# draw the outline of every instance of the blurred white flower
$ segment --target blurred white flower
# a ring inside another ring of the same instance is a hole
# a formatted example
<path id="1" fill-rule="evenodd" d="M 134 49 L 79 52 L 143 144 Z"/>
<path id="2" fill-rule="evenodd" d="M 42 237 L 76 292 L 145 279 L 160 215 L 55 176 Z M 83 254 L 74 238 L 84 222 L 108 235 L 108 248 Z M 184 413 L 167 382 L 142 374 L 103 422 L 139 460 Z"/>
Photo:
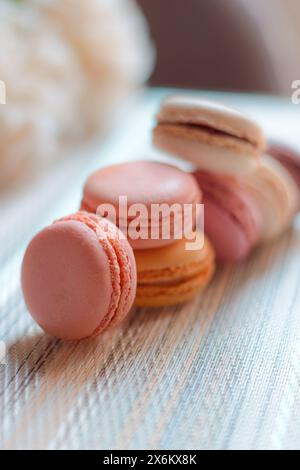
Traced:
<path id="1" fill-rule="evenodd" d="M 0 4 L 0 79 L 6 83 L 6 105 L 0 105 L 0 185 L 10 180 L 11 176 L 23 165 L 28 166 L 30 161 L 40 160 L 44 161 L 61 153 L 67 148 L 87 138 L 104 127 L 122 98 L 148 77 L 153 61 L 153 52 L 149 42 L 145 22 L 133 0 L 22 0 L 18 2 L 2 0 Z"/>

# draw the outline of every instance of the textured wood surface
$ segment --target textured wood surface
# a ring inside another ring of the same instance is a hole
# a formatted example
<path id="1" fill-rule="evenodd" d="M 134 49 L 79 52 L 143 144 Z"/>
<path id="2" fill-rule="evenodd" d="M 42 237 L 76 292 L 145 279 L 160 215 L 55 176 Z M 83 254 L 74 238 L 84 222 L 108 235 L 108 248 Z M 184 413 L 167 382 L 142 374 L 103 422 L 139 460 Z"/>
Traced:
<path id="1" fill-rule="evenodd" d="M 205 294 L 182 306 L 158 310 L 142 309 L 134 311 L 122 327 L 107 333 L 97 340 L 74 343 L 64 343 L 43 334 L 28 315 L 22 299 L 19 282 L 20 263 L 26 244 L 37 230 L 55 218 L 77 209 L 82 185 L 87 174 L 98 166 L 143 155 L 149 146 L 149 132 L 152 116 L 164 91 L 151 91 L 143 96 L 113 134 L 100 147 L 94 146 L 55 166 L 29 187 L 21 189 L 14 197 L 2 197 L 0 204 L 0 338 L 7 347 L 6 364 L 0 365 L 0 438 L 2 448 L 95 449 L 132 449 L 159 448 L 163 449 L 276 448 L 300 448 L 300 227 L 298 223 L 278 241 L 257 250 L 248 262 L 241 266 L 220 268 Z M 299 107 L 272 97 L 215 95 L 248 111 L 263 124 L 268 134 L 283 137 L 300 145 L 299 130 Z"/>

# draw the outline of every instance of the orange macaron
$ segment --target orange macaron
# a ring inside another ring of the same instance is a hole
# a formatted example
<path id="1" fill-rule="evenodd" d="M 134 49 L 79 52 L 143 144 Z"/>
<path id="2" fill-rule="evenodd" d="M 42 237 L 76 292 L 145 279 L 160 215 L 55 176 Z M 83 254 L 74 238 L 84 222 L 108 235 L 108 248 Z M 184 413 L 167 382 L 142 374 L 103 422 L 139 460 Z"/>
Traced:
<path id="1" fill-rule="evenodd" d="M 135 256 L 136 260 L 138 281 L 135 305 L 147 307 L 147 306 L 154 307 L 173 305 L 187 301 L 194 297 L 207 286 L 213 275 L 215 268 L 215 256 L 213 248 L 207 237 L 201 235 L 202 239 L 202 243 L 193 249 L 187 249 L 189 241 L 185 238 L 178 240 L 172 244 L 167 246 L 149 250 L 135 250 Z"/>

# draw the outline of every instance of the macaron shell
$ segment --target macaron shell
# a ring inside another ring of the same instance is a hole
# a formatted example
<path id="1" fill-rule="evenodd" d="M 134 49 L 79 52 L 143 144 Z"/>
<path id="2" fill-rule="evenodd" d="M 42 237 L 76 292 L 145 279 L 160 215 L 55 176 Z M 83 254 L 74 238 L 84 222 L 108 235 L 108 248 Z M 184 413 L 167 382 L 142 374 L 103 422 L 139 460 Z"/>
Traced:
<path id="1" fill-rule="evenodd" d="M 205 232 L 210 239 L 215 249 L 217 261 L 221 263 L 235 263 L 243 261 L 249 254 L 254 245 L 254 244 L 249 241 L 247 234 L 231 215 L 230 213 L 226 211 L 208 198 L 205 198 L 204 204 Z"/>
<path id="2" fill-rule="evenodd" d="M 83 203 L 96 212 L 98 205 L 107 203 L 112 204 L 118 209 L 119 203 L 119 196 L 126 196 L 128 206 L 139 203 L 145 205 L 148 209 L 151 204 L 158 204 L 189 203 L 201 200 L 201 194 L 196 183 L 191 175 L 171 165 L 150 161 L 134 161 L 101 169 L 90 175 L 85 184 L 83 192 Z"/>
<path id="3" fill-rule="evenodd" d="M 199 248 L 194 250 L 187 250 L 187 244 L 192 243 L 195 239 L 195 232 L 190 235 L 189 239 L 183 238 L 166 247 L 161 247 L 151 250 L 140 250 L 135 253 L 136 262 L 139 278 L 146 276 L 150 282 L 155 279 L 151 275 L 149 278 L 149 274 L 159 272 L 166 269 L 170 274 L 169 280 L 173 280 L 174 273 L 178 268 L 181 273 L 181 268 L 189 267 L 194 265 L 198 266 L 208 260 L 206 259 L 213 257 L 211 245 L 203 233 L 198 233 Z"/>
<path id="4" fill-rule="evenodd" d="M 87 226 L 75 221 L 67 221 L 51 225 L 43 230 L 32 240 L 27 249 L 23 260 L 21 278 L 24 297 L 29 310 L 39 325 L 49 334 L 65 339 L 76 339 L 91 336 L 103 319 L 110 306 L 112 291 L 111 274 L 109 266 L 109 261 L 95 234 Z"/>
<path id="5" fill-rule="evenodd" d="M 259 160 L 251 145 L 245 142 L 236 140 L 230 137 L 217 136 L 194 129 L 165 125 L 163 126 L 157 125 L 153 131 L 153 144 L 159 149 L 167 153 L 184 159 L 193 163 L 202 170 L 230 175 L 243 175 L 255 171 Z"/>
<path id="6" fill-rule="evenodd" d="M 239 112 L 222 104 L 198 97 L 194 97 L 186 95 L 182 96 L 169 96 L 162 104 L 157 117 L 158 123 L 192 124 L 202 126 L 206 126 L 232 135 L 241 139 L 245 139 L 252 143 L 259 150 L 265 149 L 265 139 L 262 130 L 256 123 Z"/>

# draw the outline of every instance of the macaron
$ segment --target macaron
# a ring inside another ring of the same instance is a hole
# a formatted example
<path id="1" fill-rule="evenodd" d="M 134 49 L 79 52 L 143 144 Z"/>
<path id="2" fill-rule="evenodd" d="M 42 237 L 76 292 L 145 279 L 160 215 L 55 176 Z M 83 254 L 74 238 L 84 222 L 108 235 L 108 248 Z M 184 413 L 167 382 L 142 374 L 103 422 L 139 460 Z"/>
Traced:
<path id="1" fill-rule="evenodd" d="M 254 122 L 237 111 L 219 103 L 196 97 L 186 96 L 171 96 L 162 102 L 157 118 L 157 123 L 153 131 L 153 141 L 155 146 L 161 150 L 192 162 L 200 169 L 206 171 L 232 175 L 247 174 L 256 168 L 261 154 L 265 147 L 265 139 L 261 128 Z"/>
<path id="2" fill-rule="evenodd" d="M 260 238 L 262 242 L 270 240 L 275 238 L 281 234 L 289 227 L 298 208 L 299 198 L 298 189 L 294 180 L 281 163 L 275 160 L 270 155 L 264 155 L 256 171 L 250 175 L 239 180 L 243 188 L 255 201 L 261 213 L 262 227 Z"/>
<path id="3" fill-rule="evenodd" d="M 241 186 L 235 178 L 223 176 L 198 170 L 194 174 L 203 192 L 204 214 L 204 231 L 211 241 L 215 249 L 217 261 L 223 263 L 235 263 L 243 261 L 249 254 L 258 241 L 260 236 L 262 223 L 261 218 L 261 214 L 255 201 Z"/>
<path id="4" fill-rule="evenodd" d="M 288 145 L 277 142 L 270 142 L 267 152 L 268 154 L 277 160 L 283 165 L 293 178 L 300 192 L 300 152 Z M 299 204 L 300 207 L 300 201 Z"/>
<path id="5" fill-rule="evenodd" d="M 196 181 L 192 175 L 168 164 L 145 160 L 143 161 L 133 161 L 104 168 L 91 174 L 84 185 L 81 209 L 107 217 L 115 223 L 123 232 L 134 249 L 144 249 L 155 248 L 173 243 L 174 239 L 182 238 L 184 223 L 189 224 L 191 231 L 195 225 L 196 215 L 196 205 L 201 202 L 201 192 Z M 190 220 L 184 216 L 190 212 L 184 210 L 188 204 L 192 210 Z"/>
<path id="6" fill-rule="evenodd" d="M 215 269 L 214 256 L 214 250 L 208 239 L 204 236 L 204 243 L 196 249 L 188 250 L 187 247 L 188 240 L 184 237 L 171 245 L 149 250 L 139 250 L 135 252 L 137 266 L 138 280 L 137 292 L 135 305 L 146 307 L 155 307 L 173 305 L 187 301 L 194 297 L 207 286 L 213 275 Z"/>
<path id="7" fill-rule="evenodd" d="M 61 339 L 72 340 L 96 336 L 106 329 L 120 323 L 128 313 L 133 303 L 136 290 L 136 267 L 133 252 L 127 241 L 109 221 L 83 212 L 79 212 L 61 219 L 39 232 L 30 242 L 23 259 L 21 274 L 21 281 L 25 302 L 31 315 L 45 332 Z"/>

